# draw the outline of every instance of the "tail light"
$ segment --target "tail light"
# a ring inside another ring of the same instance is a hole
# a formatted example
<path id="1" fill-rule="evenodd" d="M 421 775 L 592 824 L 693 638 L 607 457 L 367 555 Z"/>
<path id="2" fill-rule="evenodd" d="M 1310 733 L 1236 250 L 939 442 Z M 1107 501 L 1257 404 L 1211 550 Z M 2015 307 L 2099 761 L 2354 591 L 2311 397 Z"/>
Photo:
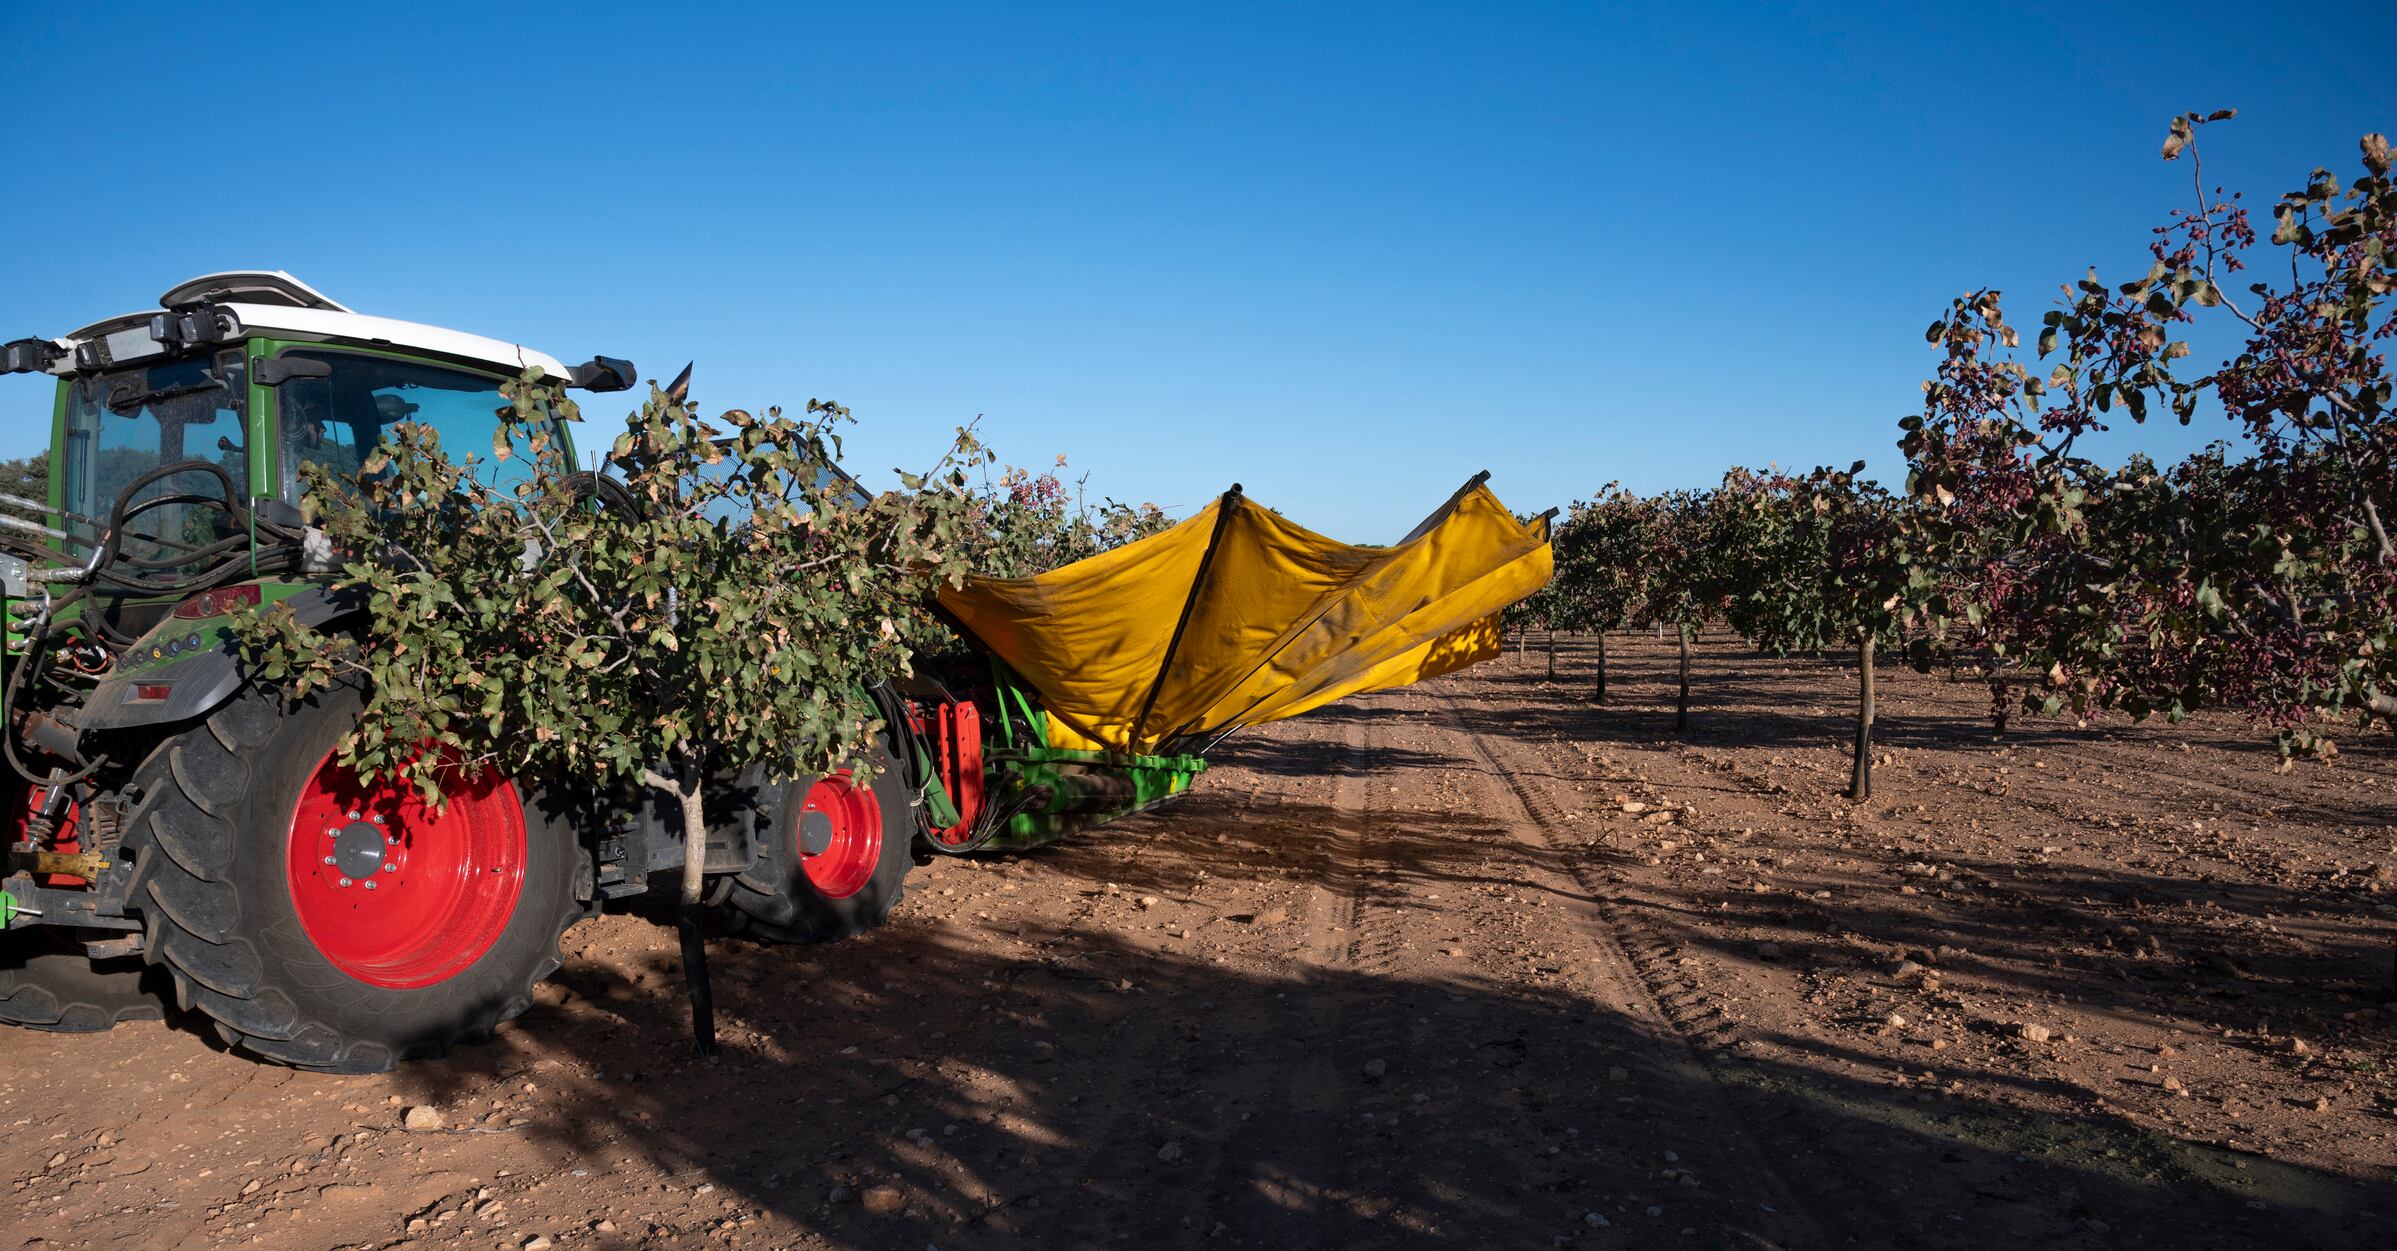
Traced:
<path id="1" fill-rule="evenodd" d="M 261 602 L 261 590 L 256 584 L 244 584 L 205 591 L 186 599 L 173 609 L 172 616 L 179 619 L 193 620 L 222 616 L 258 606 Z"/>

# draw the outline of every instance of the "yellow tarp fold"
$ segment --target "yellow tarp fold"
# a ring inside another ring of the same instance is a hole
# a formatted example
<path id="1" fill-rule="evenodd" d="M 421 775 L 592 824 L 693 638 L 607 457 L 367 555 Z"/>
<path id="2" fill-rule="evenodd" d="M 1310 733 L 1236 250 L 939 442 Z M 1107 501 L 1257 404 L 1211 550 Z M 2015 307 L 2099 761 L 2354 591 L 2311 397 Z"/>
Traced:
<path id="1" fill-rule="evenodd" d="M 976 578 L 940 596 L 943 607 L 1041 694 L 1053 720 L 1052 744 L 1147 754 L 1188 745 L 1229 729 L 1289 717 L 1350 694 L 1399 686 L 1463 667 L 1498 652 L 1498 612 L 1549 582 L 1552 568 L 1546 519 L 1521 522 L 1476 478 L 1406 539 L 1392 547 L 1353 547 L 1316 534 L 1233 492 L 1166 532 L 1026 580 Z"/>

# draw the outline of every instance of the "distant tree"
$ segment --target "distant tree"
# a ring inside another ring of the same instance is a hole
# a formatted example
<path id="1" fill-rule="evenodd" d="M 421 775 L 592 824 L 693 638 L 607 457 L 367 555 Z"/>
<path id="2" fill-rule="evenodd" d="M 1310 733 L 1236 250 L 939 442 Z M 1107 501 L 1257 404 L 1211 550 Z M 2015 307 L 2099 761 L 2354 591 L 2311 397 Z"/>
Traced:
<path id="1" fill-rule="evenodd" d="M 0 495 L 12 496 L 38 504 L 46 503 L 49 459 L 49 453 L 45 451 L 23 458 L 0 460 Z M 46 510 L 0 501 L 0 512 L 39 523 L 44 522 Z"/>
<path id="2" fill-rule="evenodd" d="M 1593 695 L 1597 702 L 1606 700 L 1608 672 L 1607 633 L 1625 628 L 1645 599 L 1650 526 L 1656 523 L 1653 503 L 1610 483 L 1591 500 L 1573 502 L 1556 531 L 1554 547 L 1557 570 L 1555 583 L 1566 627 L 1595 634 L 1598 654 Z"/>
<path id="3" fill-rule="evenodd" d="M 1843 471 L 1820 467 L 1806 476 L 1733 474 L 1715 497 L 1721 531 L 1735 546 L 1726 561 L 1733 582 L 1726 613 L 1731 624 L 1759 647 L 1780 654 L 1851 645 L 1857 652 L 1859 688 L 1850 795 L 1861 800 L 1871 795 L 1871 733 L 1875 718 L 1874 663 L 1879 646 L 1900 644 L 1919 612 L 1921 588 L 1902 504 L 1877 485 L 1862 480 L 1863 461 Z"/>
<path id="4" fill-rule="evenodd" d="M 1729 547 L 1721 542 L 1710 493 L 1677 489 L 1654 497 L 1652 522 L 1641 531 L 1646 541 L 1641 563 L 1648 572 L 1642 583 L 1642 596 L 1633 622 L 1671 627 L 1677 636 L 1679 653 L 1675 730 L 1687 730 L 1692 643 L 1701 627 L 1721 617 L 1727 597 L 1724 559 Z"/>

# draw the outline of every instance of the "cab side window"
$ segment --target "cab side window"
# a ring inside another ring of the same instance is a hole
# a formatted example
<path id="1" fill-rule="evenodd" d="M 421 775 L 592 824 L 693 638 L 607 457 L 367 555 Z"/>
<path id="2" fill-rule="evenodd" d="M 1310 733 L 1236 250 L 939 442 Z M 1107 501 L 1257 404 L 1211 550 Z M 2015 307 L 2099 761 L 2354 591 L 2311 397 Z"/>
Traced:
<path id="1" fill-rule="evenodd" d="M 425 364 L 337 352 L 294 352 L 287 356 L 324 361 L 332 368 L 327 378 L 292 378 L 281 385 L 277 401 L 282 497 L 296 502 L 303 488 L 299 473 L 301 464 L 318 464 L 343 481 L 353 480 L 366 460 L 396 424 L 409 421 L 431 428 L 453 462 L 475 456 L 477 479 L 503 488 L 530 478 L 534 469 L 527 456 L 494 463 L 488 450 L 509 406 L 494 378 Z"/>

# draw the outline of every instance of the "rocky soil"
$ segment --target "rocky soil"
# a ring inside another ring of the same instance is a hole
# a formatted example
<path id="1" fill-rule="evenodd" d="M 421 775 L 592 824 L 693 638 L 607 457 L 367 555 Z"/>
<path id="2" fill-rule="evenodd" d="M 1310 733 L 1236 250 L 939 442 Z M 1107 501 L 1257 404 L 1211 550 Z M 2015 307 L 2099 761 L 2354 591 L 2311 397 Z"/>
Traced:
<path id="1" fill-rule="evenodd" d="M 1540 651 L 1235 738 L 1190 799 L 1043 853 L 924 866 L 895 925 L 859 941 L 799 950 L 726 939 L 715 949 L 725 1055 L 690 1059 L 671 931 L 640 915 L 609 915 L 569 932 L 567 968 L 495 1042 L 379 1077 L 324 1077 L 250 1064 L 177 1019 L 82 1037 L 0 1032 L 0 1174 L 11 1182 L 3 1244 L 50 1248 L 1221 1247 L 2397 1247 L 2397 753 L 2385 732 L 2353 742 L 2337 764 L 2277 772 L 2268 737 L 2230 718 L 2177 727 L 2022 722 L 1993 743 L 1979 687 L 1886 670 L 1877 798 L 1842 799 L 1853 677 L 1842 658 L 1777 662 L 1727 642 L 1702 648 L 1690 731 L 1672 730 L 1669 649 L 1621 635 L 1609 703 L 1589 699 L 1591 646 L 1567 642 L 1554 681 Z"/>

